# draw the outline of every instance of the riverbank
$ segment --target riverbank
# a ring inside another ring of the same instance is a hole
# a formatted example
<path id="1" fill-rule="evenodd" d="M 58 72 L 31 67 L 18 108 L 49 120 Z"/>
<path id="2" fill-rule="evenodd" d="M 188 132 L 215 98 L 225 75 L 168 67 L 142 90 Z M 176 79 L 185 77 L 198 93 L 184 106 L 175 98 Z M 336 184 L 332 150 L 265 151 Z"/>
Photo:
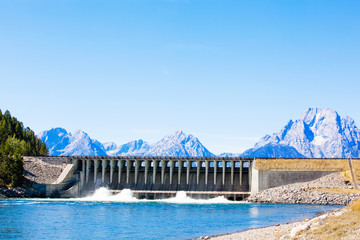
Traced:
<path id="1" fill-rule="evenodd" d="M 246 200 L 250 202 L 267 203 L 275 203 L 298 204 L 313 204 L 336 205 L 346 205 L 351 201 L 359 197 L 360 197 L 360 190 L 354 189 L 353 188 L 352 184 L 339 173 L 334 173 L 315 180 L 307 182 L 291 184 L 269 189 L 250 195 Z"/>
<path id="2" fill-rule="evenodd" d="M 282 239 L 280 240 L 295 239 L 325 239 L 323 238 L 310 237 L 311 234 L 320 227 L 323 227 L 329 225 L 328 223 L 341 216 L 342 216 L 349 211 L 349 208 L 342 208 L 344 209 L 333 210 L 322 214 L 314 218 L 302 221 L 283 224 L 260 228 L 252 229 L 240 232 L 210 237 L 207 239 L 220 240 L 233 240 L 237 239 L 246 240 L 275 240 Z M 356 233 L 349 232 L 343 235 L 347 237 L 344 239 L 359 239 L 351 237 L 357 237 Z M 360 224 L 356 227 L 360 230 Z M 330 228 L 332 226 L 327 226 Z"/>
<path id="3" fill-rule="evenodd" d="M 360 201 L 358 200 L 348 206 L 341 209 L 338 209 L 323 213 L 316 217 L 302 221 L 266 227 L 262 228 L 252 229 L 236 233 L 221 235 L 211 237 L 207 239 L 220 240 L 233 240 L 237 239 L 246 240 L 289 240 L 328 239 L 351 240 L 359 239 L 360 233 Z M 204 239 L 203 237 L 198 239 Z"/>
<path id="4" fill-rule="evenodd" d="M 351 206 L 357 205 L 357 207 L 348 207 L 338 210 L 329 211 L 311 219 L 307 219 L 303 221 L 271 226 L 262 228 L 252 229 L 236 233 L 214 236 L 208 239 L 221 240 L 232 240 L 236 239 L 255 240 L 296 239 L 327 239 L 330 235 L 330 239 L 359 239 L 360 233 L 360 203 L 358 202 Z M 346 205 L 356 199 L 360 199 L 360 191 L 353 188 L 352 184 L 340 173 L 334 173 L 315 180 L 307 182 L 291 184 L 279 187 L 269 189 L 253 194 L 247 199 L 249 202 L 268 203 L 305 204 Z M 323 235 L 327 231 L 331 231 L 332 227 L 336 229 L 332 232 Z M 352 231 L 348 230 L 351 225 Z M 352 226 L 349 222 L 353 222 Z"/>

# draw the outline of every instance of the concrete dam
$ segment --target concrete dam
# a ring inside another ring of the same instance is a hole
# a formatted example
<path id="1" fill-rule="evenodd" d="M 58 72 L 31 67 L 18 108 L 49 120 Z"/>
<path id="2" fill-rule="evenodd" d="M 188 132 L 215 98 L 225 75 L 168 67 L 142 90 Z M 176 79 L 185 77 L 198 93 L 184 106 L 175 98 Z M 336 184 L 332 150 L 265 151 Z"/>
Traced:
<path id="1" fill-rule="evenodd" d="M 241 200 L 249 194 L 251 183 L 251 173 L 250 169 L 252 164 L 253 158 L 199 158 L 187 157 L 183 158 L 175 157 L 104 157 L 76 156 L 69 157 L 38 157 L 38 159 L 51 164 L 67 166 L 63 174 L 69 176 L 64 176 L 62 181 L 57 181 L 64 186 L 59 186 L 47 191 L 46 195 L 61 196 L 84 196 L 89 193 L 100 187 L 106 187 L 115 193 L 123 189 L 131 189 L 137 198 L 163 198 L 175 196 L 177 191 L 186 191 L 189 196 L 196 198 L 207 198 L 215 196 L 224 195 L 229 199 L 236 200 Z"/>
<path id="2" fill-rule="evenodd" d="M 313 169 L 260 169 L 265 163 L 277 166 L 270 161 L 290 162 L 295 159 L 265 159 L 230 157 L 211 157 L 207 158 L 199 157 L 131 157 L 127 156 L 105 157 L 83 156 L 65 156 L 63 157 L 35 157 L 41 161 L 55 165 L 62 165 L 64 169 L 57 181 L 51 184 L 35 184 L 34 188 L 42 193 L 44 197 L 79 197 L 88 195 L 100 187 L 107 187 L 112 193 L 117 193 L 124 189 L 131 189 L 136 198 L 156 199 L 174 197 L 178 191 L 185 191 L 188 196 L 195 198 L 210 198 L 218 196 L 223 196 L 230 200 L 243 200 L 252 192 L 256 192 L 269 188 L 302 181 L 309 181 L 340 170 L 331 168 Z M 301 164 L 309 165 L 319 159 L 296 159 Z M 336 159 L 328 159 L 329 163 L 335 163 Z M 256 161 L 260 167 L 254 167 Z"/>

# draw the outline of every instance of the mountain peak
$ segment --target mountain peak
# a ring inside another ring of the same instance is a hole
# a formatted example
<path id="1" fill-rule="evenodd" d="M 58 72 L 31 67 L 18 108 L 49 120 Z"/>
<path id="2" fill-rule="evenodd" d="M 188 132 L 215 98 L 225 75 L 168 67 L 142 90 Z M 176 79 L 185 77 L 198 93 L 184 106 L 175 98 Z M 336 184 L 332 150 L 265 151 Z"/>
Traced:
<path id="1" fill-rule="evenodd" d="M 277 133 L 263 137 L 255 146 L 257 148 L 270 144 L 279 144 L 293 147 L 301 154 L 307 157 L 314 157 L 321 158 L 325 157 L 332 158 L 360 157 L 360 132 L 351 118 L 347 117 L 343 118 L 334 110 L 327 108 L 308 108 L 297 121 L 289 121 L 284 128 Z"/>
<path id="2" fill-rule="evenodd" d="M 169 135 L 174 135 L 178 136 L 182 135 L 186 135 L 182 130 L 178 130 Z"/>
<path id="3" fill-rule="evenodd" d="M 66 130 L 64 128 L 56 127 L 57 128 L 53 128 L 47 131 L 43 131 L 38 134 L 37 136 L 40 138 L 45 134 L 47 134 L 45 133 L 55 135 L 62 136 L 68 134 Z"/>
<path id="4" fill-rule="evenodd" d="M 175 139 L 173 140 L 179 139 L 183 139 L 187 137 L 187 136 L 182 130 L 178 130 L 165 136 L 164 138 L 169 139 Z"/>
<path id="5" fill-rule="evenodd" d="M 192 135 L 188 135 L 181 131 L 177 131 L 166 136 L 158 142 L 152 145 L 151 146 L 147 155 L 150 156 L 175 156 L 188 157 L 190 156 L 199 157 L 216 156 L 208 151 L 200 142 L 197 138 Z"/>
<path id="6" fill-rule="evenodd" d="M 75 130 L 72 134 L 72 136 L 88 136 L 88 134 L 82 130 L 80 129 Z"/>
<path id="7" fill-rule="evenodd" d="M 65 129 L 61 128 L 53 128 L 53 129 L 41 132 L 39 135 L 40 139 L 46 144 L 49 149 L 49 154 L 54 156 L 59 155 L 65 156 L 72 155 L 81 155 L 102 156 L 106 155 L 103 145 L 96 140 L 92 140 L 87 133 L 81 130 L 77 130 L 73 133 L 68 133 Z"/>
<path id="8" fill-rule="evenodd" d="M 334 110 L 327 108 L 309 108 L 303 113 L 300 119 L 301 120 L 305 122 L 306 124 L 311 125 L 315 124 L 317 122 L 322 119 L 334 120 L 338 119 L 339 116 L 337 112 Z"/>

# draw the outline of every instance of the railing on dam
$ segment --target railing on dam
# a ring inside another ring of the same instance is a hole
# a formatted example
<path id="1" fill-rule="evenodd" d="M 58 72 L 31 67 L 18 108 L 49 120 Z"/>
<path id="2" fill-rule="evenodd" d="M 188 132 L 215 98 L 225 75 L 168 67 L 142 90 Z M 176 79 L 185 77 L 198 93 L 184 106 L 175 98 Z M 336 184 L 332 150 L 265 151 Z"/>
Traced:
<path id="1" fill-rule="evenodd" d="M 81 181 L 82 188 L 90 191 L 100 186 L 106 186 L 113 190 L 120 190 L 126 188 L 134 190 L 151 191 L 208 191 L 219 192 L 223 191 L 232 192 L 248 192 L 251 186 L 251 170 L 253 158 L 221 157 L 198 158 L 194 157 L 128 157 L 124 156 L 112 157 L 68 156 L 70 157 L 47 157 L 42 160 L 49 161 L 53 163 L 73 163 L 75 166 L 75 171 L 79 172 Z"/>

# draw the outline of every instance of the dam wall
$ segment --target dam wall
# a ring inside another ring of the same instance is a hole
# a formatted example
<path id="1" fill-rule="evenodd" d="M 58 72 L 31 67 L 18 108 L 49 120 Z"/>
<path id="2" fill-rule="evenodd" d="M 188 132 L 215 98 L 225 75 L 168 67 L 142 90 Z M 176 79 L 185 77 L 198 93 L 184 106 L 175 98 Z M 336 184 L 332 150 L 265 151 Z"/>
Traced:
<path id="1" fill-rule="evenodd" d="M 127 156 L 107 157 L 73 156 L 66 157 L 36 157 L 44 162 L 62 166 L 69 171 L 62 177 L 67 181 L 57 181 L 55 186 L 47 186 L 45 196 L 75 197 L 88 195 L 100 187 L 106 187 L 114 193 L 118 193 L 123 189 L 131 189 L 136 197 L 143 198 L 170 197 L 175 195 L 177 191 L 184 191 L 193 198 L 224 196 L 229 199 L 238 200 L 244 199 L 250 194 L 270 188 L 294 183 L 310 181 L 331 173 L 348 170 L 347 159 L 289 159 L 222 157 L 199 158 L 195 157 L 131 157 Z M 355 169 L 360 165 L 360 160 L 355 158 L 354 163 Z"/>
<path id="2" fill-rule="evenodd" d="M 67 196 L 78 192 L 82 197 L 88 194 L 100 187 L 106 187 L 113 191 L 125 189 L 130 189 L 136 192 L 140 196 L 151 197 L 151 192 L 157 193 L 157 196 L 165 196 L 172 195 L 178 191 L 186 191 L 194 197 L 206 195 L 210 197 L 219 195 L 226 192 L 235 200 L 243 198 L 249 194 L 251 183 L 251 172 L 252 158 L 186 158 L 164 157 L 87 157 L 78 156 L 74 157 L 38 157 L 43 161 L 60 165 L 72 164 L 74 167 L 74 175 L 77 174 L 78 183 L 72 188 L 64 190 L 61 195 Z"/>
<path id="3" fill-rule="evenodd" d="M 254 193 L 270 188 L 286 185 L 294 183 L 305 182 L 311 181 L 329 174 L 336 172 L 337 171 L 260 171 L 256 169 L 252 169 L 253 174 L 252 177 L 253 186 L 250 193 Z"/>

